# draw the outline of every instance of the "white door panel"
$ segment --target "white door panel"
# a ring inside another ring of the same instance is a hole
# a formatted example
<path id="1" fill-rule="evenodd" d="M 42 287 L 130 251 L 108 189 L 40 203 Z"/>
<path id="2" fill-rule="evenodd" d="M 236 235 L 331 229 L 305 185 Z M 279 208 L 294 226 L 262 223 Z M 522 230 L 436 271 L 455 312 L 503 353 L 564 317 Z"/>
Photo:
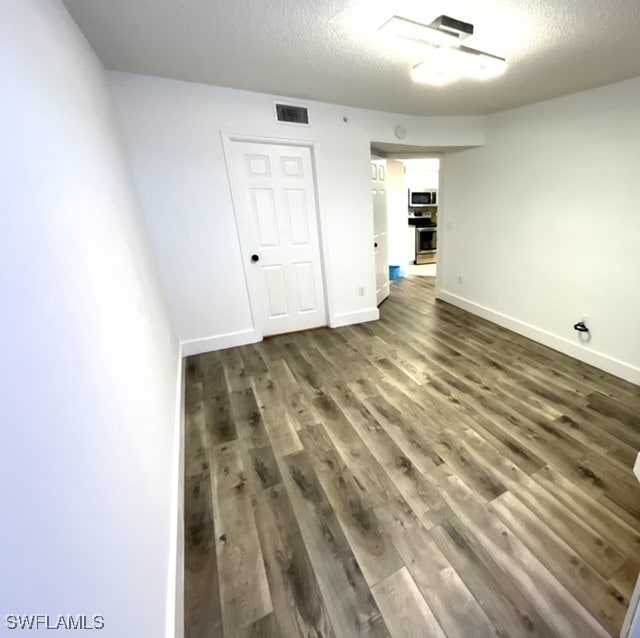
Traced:
<path id="1" fill-rule="evenodd" d="M 294 270 L 296 275 L 297 293 L 297 298 L 299 301 L 299 306 L 298 311 L 302 313 L 315 312 L 317 309 L 317 302 L 315 296 L 315 291 L 313 265 L 309 262 L 304 263 L 298 263 L 294 264 Z"/>
<path id="2" fill-rule="evenodd" d="M 229 165 L 237 222 L 256 327 L 264 336 L 326 325 L 326 315 L 313 173 L 310 148 L 234 141 L 229 144 Z M 251 261 L 254 254 L 258 261 Z"/>
<path id="3" fill-rule="evenodd" d="M 285 204 L 289 215 L 291 231 L 291 240 L 294 245 L 307 245 L 310 243 L 309 226 L 309 218 L 305 191 L 302 189 L 284 189 Z"/>
<path id="4" fill-rule="evenodd" d="M 248 154 L 246 157 L 247 172 L 253 176 L 269 176 L 271 175 L 269 155 L 252 155 Z"/>
<path id="5" fill-rule="evenodd" d="M 372 188 L 374 235 L 374 247 L 376 282 L 376 298 L 378 306 L 389 294 L 388 255 L 387 208 L 385 181 L 385 166 L 372 161 Z"/>
<path id="6" fill-rule="evenodd" d="M 260 247 L 271 247 L 279 245 L 278 226 L 275 205 L 275 197 L 272 189 L 252 189 L 251 192 L 253 208 L 253 217 L 252 222 L 256 224 L 258 234 L 258 238 Z"/>
<path id="7" fill-rule="evenodd" d="M 286 285 L 282 265 L 272 265 L 270 266 L 264 266 L 263 269 L 267 291 L 268 311 L 268 317 L 271 318 L 286 316 L 289 311 L 287 301 Z"/>

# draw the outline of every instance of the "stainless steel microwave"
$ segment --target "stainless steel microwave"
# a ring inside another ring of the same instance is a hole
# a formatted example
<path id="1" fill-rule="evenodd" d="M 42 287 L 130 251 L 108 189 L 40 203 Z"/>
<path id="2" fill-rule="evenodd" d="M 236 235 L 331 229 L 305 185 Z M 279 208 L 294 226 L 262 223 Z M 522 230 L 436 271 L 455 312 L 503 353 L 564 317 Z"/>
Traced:
<path id="1" fill-rule="evenodd" d="M 409 189 L 409 198 L 408 203 L 410 207 L 432 206 L 437 205 L 437 191 L 432 189 L 428 190 L 415 190 Z"/>

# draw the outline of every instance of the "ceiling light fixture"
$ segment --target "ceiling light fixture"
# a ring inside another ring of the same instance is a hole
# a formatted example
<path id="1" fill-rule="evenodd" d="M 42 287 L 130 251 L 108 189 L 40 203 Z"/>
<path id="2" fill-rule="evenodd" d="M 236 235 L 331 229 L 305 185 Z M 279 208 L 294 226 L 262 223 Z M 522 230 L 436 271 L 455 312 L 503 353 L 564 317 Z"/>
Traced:
<path id="1" fill-rule="evenodd" d="M 379 32 L 386 35 L 402 38 L 423 44 L 435 46 L 457 46 L 461 40 L 473 34 L 473 25 L 444 16 L 440 16 L 429 25 L 424 24 L 394 15 L 379 28 Z"/>
<path id="2" fill-rule="evenodd" d="M 441 86 L 464 77 L 479 79 L 489 79 L 503 73 L 506 68 L 506 59 L 461 45 L 461 41 L 473 34 L 474 29 L 473 25 L 443 15 L 427 25 L 394 15 L 378 29 L 381 33 L 426 45 L 421 51 L 422 55 L 426 56 L 423 62 L 414 67 L 411 72 L 411 77 L 417 82 Z"/>

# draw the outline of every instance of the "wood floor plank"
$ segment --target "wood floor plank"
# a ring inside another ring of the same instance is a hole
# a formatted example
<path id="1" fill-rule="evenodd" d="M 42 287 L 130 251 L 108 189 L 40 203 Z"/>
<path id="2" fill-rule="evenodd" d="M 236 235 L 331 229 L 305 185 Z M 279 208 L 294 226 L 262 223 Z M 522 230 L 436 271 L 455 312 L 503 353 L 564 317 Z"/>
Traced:
<path id="1" fill-rule="evenodd" d="M 460 398 L 461 403 L 468 401 L 484 416 L 493 421 L 500 427 L 508 427 L 510 433 L 524 449 L 531 450 L 535 456 L 548 462 L 570 479 L 580 484 L 581 488 L 596 498 L 600 497 L 607 487 L 601 477 L 584 462 L 584 457 L 590 454 L 590 450 L 567 434 L 562 427 L 550 421 L 523 414 L 509 405 L 495 403 L 474 393 L 472 398 Z M 598 468 L 604 467 L 605 463 L 599 463 Z M 514 464 L 518 465 L 515 459 Z"/>
<path id="2" fill-rule="evenodd" d="M 389 535 L 382 527 L 371 504 L 358 487 L 350 473 L 339 471 L 341 461 L 322 425 L 318 425 L 301 432 L 301 438 L 318 478 L 348 541 L 368 584 L 371 586 L 395 572 L 402 566 L 402 561 L 390 539 Z"/>
<path id="3" fill-rule="evenodd" d="M 436 301 L 433 278 L 411 277 L 392 282 L 390 296 L 380 308 L 380 320 L 336 329 L 323 328 L 266 338 L 263 342 L 189 357 L 185 365 L 185 636 L 196 637 L 409 635 L 570 637 L 618 635 L 624 611 L 640 571 L 640 486 L 631 469 L 640 445 L 640 387 L 582 363 L 442 301 Z"/>
<path id="4" fill-rule="evenodd" d="M 323 418 L 323 424 L 331 440 L 360 487 L 361 491 L 365 491 L 373 506 L 379 506 L 387 502 L 391 494 L 398 491 L 393 482 L 381 466 L 377 459 L 340 409 L 334 400 L 325 395 L 318 397 L 315 403 L 319 412 Z"/>
<path id="5" fill-rule="evenodd" d="M 282 456 L 303 450 L 289 411 L 283 403 L 282 396 L 268 373 L 257 376 L 252 379 L 252 388 L 258 400 L 260 411 L 262 415 L 272 448 L 276 455 Z"/>
<path id="6" fill-rule="evenodd" d="M 313 332 L 315 345 L 322 355 L 328 360 L 330 364 L 343 373 L 346 378 L 351 379 L 357 379 L 363 376 L 365 373 L 370 374 L 370 361 L 337 330 L 322 330 Z"/>
<path id="7" fill-rule="evenodd" d="M 599 573 L 607 579 L 624 563 L 624 556 L 591 527 L 583 517 L 575 513 L 555 498 L 534 480 L 521 472 L 507 460 L 503 458 L 471 430 L 464 434 L 469 443 L 466 452 L 490 473 L 503 480 L 504 484 L 540 518 L 546 521 L 549 527 L 582 555 L 586 556 L 586 561 Z"/>
<path id="8" fill-rule="evenodd" d="M 372 414 L 363 406 L 354 404 L 343 397 L 341 407 L 349 422 L 395 485 L 398 490 L 414 512 L 417 518 L 428 528 L 438 523 L 446 513 L 444 503 L 437 493 L 384 430 L 376 421 Z"/>
<path id="9" fill-rule="evenodd" d="M 603 628 L 525 546 L 517 537 L 510 532 L 464 484 L 458 477 L 440 475 L 436 483 L 442 488 L 448 502 L 461 524 L 457 528 L 450 522 L 443 524 L 454 530 L 454 535 L 466 538 L 464 545 L 474 545 L 474 553 L 485 555 L 485 564 L 490 560 L 496 565 L 505 583 L 510 583 L 512 599 L 519 591 L 518 607 L 522 608 L 525 604 L 528 609 L 525 615 L 536 629 L 544 626 L 544 635 L 575 636 L 589 635 L 604 636 L 609 635 Z"/>
<path id="10" fill-rule="evenodd" d="M 445 634 L 406 568 L 403 567 L 372 587 L 372 591 L 393 638 L 414 638 L 418 633 L 435 638 L 445 638 Z"/>
<path id="11" fill-rule="evenodd" d="M 428 441 L 444 427 L 447 422 L 446 418 L 447 414 L 433 402 L 433 398 L 412 385 L 409 393 L 403 391 L 394 384 L 388 382 L 377 386 L 379 395 L 394 408 L 403 415 L 403 418 L 413 424 L 416 431 Z"/>
<path id="12" fill-rule="evenodd" d="M 438 381 L 434 381 L 430 384 L 445 395 L 450 392 L 464 407 L 468 407 L 479 412 L 490 421 L 495 421 L 495 415 L 500 415 L 500 419 L 510 427 L 510 432 L 514 436 L 538 458 L 551 460 L 574 478 L 584 483 L 594 496 L 599 496 L 605 487 L 595 474 L 590 474 L 578 461 L 581 455 L 590 454 L 591 450 L 563 427 L 527 406 L 519 399 L 506 400 L 501 395 L 499 401 L 467 386 L 464 392 L 460 392 L 461 382 L 451 384 L 451 378 L 440 376 Z M 519 459 L 511 458 L 516 465 L 520 465 Z"/>
<path id="13" fill-rule="evenodd" d="M 279 389 L 290 413 L 294 419 L 294 426 L 296 430 L 315 425 L 319 422 L 319 417 L 313 408 L 311 403 L 297 382 L 285 360 L 279 359 L 280 360 L 266 362 L 271 378 Z"/>
<path id="14" fill-rule="evenodd" d="M 639 579 L 640 571 L 640 561 L 635 557 L 626 560 L 622 566 L 612 577 L 609 581 L 613 587 L 623 595 L 627 601 L 631 600 L 634 588 Z"/>
<path id="15" fill-rule="evenodd" d="M 223 364 L 211 358 L 201 358 L 203 373 L 203 394 L 206 426 L 211 446 L 233 441 L 237 438 L 235 425 L 231 415 L 230 398 Z"/>
<path id="16" fill-rule="evenodd" d="M 244 461 L 245 473 L 248 481 L 253 483 L 256 488 L 265 489 L 272 487 L 281 482 L 281 476 L 273 450 L 270 445 L 260 448 L 256 448 L 249 450 L 248 459 Z M 254 492 L 259 491 L 254 488 Z"/>
<path id="17" fill-rule="evenodd" d="M 252 345 L 243 346 L 239 349 L 244 365 L 247 376 L 253 376 L 262 375 L 267 373 L 267 368 L 265 362 L 256 346 L 252 344 Z"/>
<path id="18" fill-rule="evenodd" d="M 636 519 L 640 521 L 640 486 L 636 477 L 630 467 L 625 467 L 612 459 L 608 463 L 603 463 L 601 457 L 588 451 L 580 461 L 580 467 L 586 476 L 595 477 L 600 481 L 607 496 L 625 510 Z"/>
<path id="19" fill-rule="evenodd" d="M 195 384 L 202 384 L 203 376 L 201 362 L 201 355 L 197 355 L 188 358 L 185 360 L 184 373 L 185 377 L 184 381 L 185 385 L 185 397 L 188 396 Z M 187 401 L 185 405 L 189 405 Z"/>
<path id="20" fill-rule="evenodd" d="M 499 634 L 496 629 L 469 590 L 456 570 L 440 550 L 430 535 L 422 526 L 413 526 L 394 535 L 393 541 L 405 562 L 407 568 L 447 636 L 463 636 L 471 638 L 483 638 Z"/>
<path id="21" fill-rule="evenodd" d="M 271 445 L 264 422 L 264 420 L 259 408 L 252 388 L 249 387 L 244 389 L 231 392 L 230 397 L 230 408 L 238 438 L 247 449 L 259 448 Z"/>
<path id="22" fill-rule="evenodd" d="M 503 575 L 487 553 L 465 536 L 464 526 L 457 527 L 453 519 L 433 529 L 431 533 L 439 549 L 455 569 L 459 576 L 498 631 L 498 635 L 511 637 L 532 636 L 553 636 L 552 630 L 529 604 L 519 591 L 513 588 Z"/>
<path id="23" fill-rule="evenodd" d="M 597 500 L 612 513 L 638 532 L 640 532 L 640 520 L 636 517 L 628 512 L 624 507 L 622 507 L 608 497 L 607 494 L 602 494 Z"/>
<path id="24" fill-rule="evenodd" d="M 477 461 L 475 456 L 470 453 L 458 436 L 449 430 L 444 430 L 437 435 L 434 441 L 435 448 L 446 461 L 447 465 L 480 497 L 488 502 L 504 493 L 507 490 L 500 477 L 485 469 L 482 463 Z"/>
<path id="25" fill-rule="evenodd" d="M 545 566 L 607 630 L 613 634 L 621 626 L 629 602 L 624 595 L 586 563 L 537 516 L 512 494 L 505 493 L 491 503 L 489 511 L 496 513 L 502 521 L 535 555 Z"/>
<path id="26" fill-rule="evenodd" d="M 363 378 L 347 383 L 347 387 L 358 399 L 362 401 L 379 395 L 379 389 L 375 382 L 368 378 Z"/>
<path id="27" fill-rule="evenodd" d="M 247 482 L 243 471 L 238 441 L 234 441 L 214 449 L 214 515 L 222 613 L 224 632 L 233 634 L 273 611 L 269 587 L 255 522 L 250 494 L 246 486 Z"/>
<path id="28" fill-rule="evenodd" d="M 382 396 L 376 394 L 361 401 L 397 444 L 421 473 L 442 464 L 443 460 L 433 448 L 423 430 L 422 423 L 414 425 L 403 412 L 397 409 Z M 351 395 L 357 400 L 356 395 Z"/>
<path id="29" fill-rule="evenodd" d="M 531 476 L 560 502 L 600 534 L 600 536 L 626 556 L 640 555 L 640 533 L 627 524 L 608 509 L 599 501 L 591 497 L 551 467 L 547 466 Z"/>
<path id="30" fill-rule="evenodd" d="M 283 479 L 311 562 L 334 630 L 338 636 L 389 636 L 388 631 L 378 608 L 344 534 L 316 476 L 306 451 L 283 457 L 281 462 Z"/>
<path id="31" fill-rule="evenodd" d="M 477 430 L 486 439 L 497 445 L 509 459 L 526 473 L 531 473 L 542 468 L 546 463 L 540 455 L 523 442 L 518 430 L 514 430 L 513 425 L 503 412 L 496 413 L 492 411 L 488 411 L 483 403 L 476 404 L 469 398 L 460 393 L 458 388 L 447 388 L 440 384 L 432 382 L 426 396 L 417 399 L 431 407 L 439 393 L 446 401 L 436 419 L 441 423 L 440 429 L 446 427 L 451 428 L 458 424 L 462 427 L 471 427 Z"/>
<path id="32" fill-rule="evenodd" d="M 185 557 L 184 561 L 185 581 L 184 626 L 186 638 L 215 638 L 222 634 L 222 617 L 216 549 L 210 462 L 206 441 L 203 405 L 193 399 L 194 393 L 201 396 L 202 385 L 200 382 L 189 385 L 186 392 L 185 457 L 184 517 L 185 525 L 184 537 Z"/>
<path id="33" fill-rule="evenodd" d="M 545 371 L 554 382 L 557 377 L 563 377 L 573 383 L 579 383 L 586 389 L 599 390 L 617 398 L 623 402 L 629 401 L 631 406 L 639 407 L 638 387 L 579 361 L 571 359 L 540 344 L 521 338 L 501 328 L 475 317 L 471 318 L 454 307 L 442 304 L 443 310 L 448 308 L 450 320 L 463 320 L 466 327 L 470 327 L 475 330 L 479 330 L 480 334 L 489 335 L 491 339 L 482 341 L 483 345 L 499 346 L 502 351 L 508 353 L 510 357 L 535 362 L 539 370 Z"/>
<path id="34" fill-rule="evenodd" d="M 418 375 L 412 374 L 411 370 L 404 365 L 402 361 L 392 361 L 387 357 L 374 360 L 374 364 L 389 381 L 397 386 L 402 392 L 410 393 L 412 387 L 421 383 L 422 375 Z"/>
<path id="35" fill-rule="evenodd" d="M 225 634 L 225 636 L 231 636 L 231 638 L 271 638 L 277 635 L 278 629 L 275 614 L 271 613 L 240 629 L 231 634 Z M 286 636 L 286 634 L 281 635 Z"/>
<path id="36" fill-rule="evenodd" d="M 335 634 L 318 586 L 316 575 L 310 561 L 284 486 L 280 485 L 264 491 L 256 500 L 256 516 L 261 545 L 265 561 L 266 571 L 274 608 L 274 624 L 272 636 L 279 636 L 283 638 L 300 636 L 333 638 Z"/>
<path id="37" fill-rule="evenodd" d="M 605 416 L 611 417 L 629 426 L 637 431 L 640 430 L 640 414 L 637 408 L 633 408 L 628 406 L 624 403 L 604 394 L 600 392 L 594 392 L 588 396 L 589 401 L 588 407 Z"/>
<path id="38" fill-rule="evenodd" d="M 302 391 L 306 394 L 309 400 L 313 402 L 316 398 L 324 393 L 324 382 L 305 358 L 301 355 L 300 350 L 295 344 L 286 344 L 284 348 L 286 353 L 286 361 L 289 368 L 298 382 Z"/>
<path id="39" fill-rule="evenodd" d="M 230 348 L 220 352 L 222 363 L 225 370 L 227 385 L 231 391 L 243 390 L 250 387 L 250 377 L 246 371 L 244 362 L 238 350 L 234 348 Z"/>

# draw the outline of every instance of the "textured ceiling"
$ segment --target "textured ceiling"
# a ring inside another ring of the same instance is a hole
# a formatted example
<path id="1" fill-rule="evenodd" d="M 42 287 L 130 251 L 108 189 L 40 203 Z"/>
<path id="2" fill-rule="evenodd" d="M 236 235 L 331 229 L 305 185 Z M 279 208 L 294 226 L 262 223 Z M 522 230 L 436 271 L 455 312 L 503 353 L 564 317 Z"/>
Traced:
<path id="1" fill-rule="evenodd" d="M 486 114 L 640 75 L 640 0 L 432 0 L 384 2 L 373 0 L 63 0 L 107 68 L 367 108 L 418 115 Z M 407 73 L 419 60 L 409 48 L 393 50 L 381 41 L 376 29 L 394 13 L 426 23 L 443 14 L 475 24 L 475 33 L 464 44 L 507 58 L 510 67 L 502 77 L 486 82 L 464 80 L 441 88 L 414 84 Z"/>

